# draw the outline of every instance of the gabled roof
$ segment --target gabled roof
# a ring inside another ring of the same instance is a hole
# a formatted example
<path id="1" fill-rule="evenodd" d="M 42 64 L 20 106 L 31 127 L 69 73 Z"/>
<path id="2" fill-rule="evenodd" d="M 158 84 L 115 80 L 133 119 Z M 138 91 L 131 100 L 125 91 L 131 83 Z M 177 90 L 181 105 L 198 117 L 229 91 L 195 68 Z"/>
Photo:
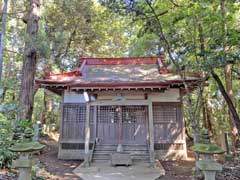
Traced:
<path id="1" fill-rule="evenodd" d="M 45 87 L 52 90 L 60 89 L 81 90 L 104 90 L 113 89 L 111 90 L 120 89 L 129 89 L 133 88 L 138 89 L 144 89 L 148 88 L 153 89 L 153 88 L 158 89 L 173 87 L 178 87 L 182 86 L 183 81 L 179 75 L 170 72 L 170 70 L 165 67 L 164 62 L 164 57 L 163 55 L 159 57 L 128 58 L 81 58 L 82 64 L 70 72 L 58 74 L 52 74 L 48 75 L 43 79 L 36 79 L 36 83 L 41 87 Z M 196 84 L 200 79 L 199 74 L 195 73 L 188 74 L 184 77 L 186 82 Z"/>

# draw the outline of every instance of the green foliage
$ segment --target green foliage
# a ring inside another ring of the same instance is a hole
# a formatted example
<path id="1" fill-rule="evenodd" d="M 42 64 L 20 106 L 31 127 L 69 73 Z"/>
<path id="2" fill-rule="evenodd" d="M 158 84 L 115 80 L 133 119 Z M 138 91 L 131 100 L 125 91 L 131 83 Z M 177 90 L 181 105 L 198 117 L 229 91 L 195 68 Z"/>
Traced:
<path id="1" fill-rule="evenodd" d="M 16 122 L 16 127 L 19 127 L 20 128 L 23 133 L 25 129 L 32 128 L 33 126 L 33 122 L 32 122 L 28 120 L 20 120 Z"/>
<path id="2" fill-rule="evenodd" d="M 17 112 L 13 110 L 17 109 L 15 105 L 9 105 L 11 104 L 7 105 L 1 105 L 1 110 L 0 112 L 4 112 L 2 113 L 0 113 L 0 167 L 3 168 L 10 168 L 11 166 L 12 160 L 16 158 L 16 153 L 10 151 L 10 147 L 17 141 L 17 139 L 13 137 L 17 134 L 15 133 L 20 133 L 20 137 L 21 139 L 21 134 L 26 128 L 31 127 L 32 129 L 32 123 L 27 120 L 17 121 L 17 123 L 15 119 L 11 119 L 12 114 L 10 114 L 10 111 L 14 111 L 15 113 Z"/>
<path id="3" fill-rule="evenodd" d="M 134 43 L 130 49 L 130 55 L 133 56 L 137 57 L 142 56 L 157 56 L 159 52 L 160 47 L 159 46 L 159 40 L 157 35 L 152 33 L 151 34 L 149 33 L 150 34 L 145 34 L 137 39 L 136 39 Z"/>
<path id="4" fill-rule="evenodd" d="M 0 113 L 0 149 L 0 167 L 3 168 L 10 168 L 11 166 L 12 161 L 16 156 L 16 154 L 10 151 L 9 148 L 12 144 L 13 143 L 12 139 L 13 135 L 13 131 L 11 123 L 4 115 Z"/>
<path id="5" fill-rule="evenodd" d="M 165 47 L 165 53 L 168 47 L 160 33 L 159 22 L 160 22 L 164 34 L 169 44 L 171 53 L 174 57 L 176 62 L 182 71 L 195 72 L 202 72 L 208 81 L 208 85 L 203 92 L 203 96 L 204 102 L 200 102 L 199 107 L 196 109 L 199 99 L 199 92 L 193 92 L 191 96 L 192 104 L 196 110 L 194 113 L 194 119 L 200 119 L 199 126 L 201 127 L 206 126 L 206 122 L 202 121 L 208 119 L 212 125 L 212 134 L 215 138 L 220 132 L 222 133 L 230 131 L 229 121 L 229 115 L 228 108 L 215 82 L 211 77 L 210 71 L 214 69 L 224 83 L 225 78 L 224 69 L 227 64 L 231 64 L 240 73 L 240 55 L 239 51 L 240 45 L 240 27 L 239 23 L 240 11 L 239 1 L 224 1 L 225 11 L 223 15 L 220 1 L 208 1 L 204 0 L 196 1 L 166 1 L 158 0 L 154 1 L 138 0 L 127 1 L 119 0 L 100 0 L 101 3 L 115 13 L 122 15 L 129 15 L 132 21 L 132 26 L 135 31 L 135 35 L 130 44 L 129 54 L 138 56 L 153 55 L 157 56 L 160 52 L 160 48 Z M 239 113 L 239 99 L 237 95 L 239 92 L 239 80 L 234 75 L 232 78 L 234 99 L 233 97 L 234 105 Z M 185 103 L 185 112 L 186 128 L 192 130 L 197 124 L 191 124 L 190 119 L 189 107 Z M 176 73 L 176 67 L 170 66 L 172 71 Z M 154 14 L 147 2 L 150 3 L 156 14 Z M 203 44 L 200 43 L 203 39 Z M 203 107 L 207 110 L 202 109 Z"/>

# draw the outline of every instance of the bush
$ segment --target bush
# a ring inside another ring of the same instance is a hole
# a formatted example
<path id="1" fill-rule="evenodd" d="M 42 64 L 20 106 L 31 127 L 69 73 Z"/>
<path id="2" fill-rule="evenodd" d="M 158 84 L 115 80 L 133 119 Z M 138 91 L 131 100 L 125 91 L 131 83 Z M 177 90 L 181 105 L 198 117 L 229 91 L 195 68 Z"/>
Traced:
<path id="1" fill-rule="evenodd" d="M 10 114 L 11 111 L 14 115 L 16 112 L 16 107 L 12 105 L 0 105 L 0 168 L 10 168 L 12 163 L 12 160 L 16 158 L 17 154 L 13 152 L 12 152 L 8 149 L 16 142 L 22 139 L 22 134 L 26 128 L 32 128 L 32 122 L 25 120 L 16 121 L 13 117 L 16 117 Z"/>
<path id="2" fill-rule="evenodd" d="M 12 139 L 13 135 L 13 129 L 11 123 L 4 115 L 0 113 L 0 167 L 3 168 L 10 168 L 11 166 L 12 160 L 16 157 L 16 153 L 11 152 L 9 149 L 9 148 L 13 143 Z"/>

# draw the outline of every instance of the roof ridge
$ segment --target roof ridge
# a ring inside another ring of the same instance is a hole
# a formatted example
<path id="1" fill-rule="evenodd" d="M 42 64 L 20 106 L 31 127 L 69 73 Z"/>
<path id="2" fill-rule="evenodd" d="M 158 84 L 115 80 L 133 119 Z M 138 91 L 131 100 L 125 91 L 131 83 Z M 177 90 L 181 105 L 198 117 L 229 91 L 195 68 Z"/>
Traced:
<path id="1" fill-rule="evenodd" d="M 158 57 L 125 57 L 123 58 L 80 58 L 81 62 L 86 62 L 86 65 L 121 65 L 138 64 L 157 64 Z"/>

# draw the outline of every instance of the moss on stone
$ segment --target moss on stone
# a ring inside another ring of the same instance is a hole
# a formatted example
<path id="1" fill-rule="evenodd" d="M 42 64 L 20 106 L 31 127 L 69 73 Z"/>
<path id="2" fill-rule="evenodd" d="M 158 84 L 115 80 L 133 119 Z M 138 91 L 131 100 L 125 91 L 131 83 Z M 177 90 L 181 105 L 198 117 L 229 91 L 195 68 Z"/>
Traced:
<path id="1" fill-rule="evenodd" d="M 18 143 L 9 148 L 9 150 L 13 151 L 14 152 L 28 152 L 37 151 L 42 149 L 46 146 L 42 144 L 40 144 L 40 143 L 36 141 L 37 142 L 26 142 Z"/>
<path id="2" fill-rule="evenodd" d="M 201 154 L 220 154 L 224 153 L 224 150 L 223 150 L 218 146 L 215 144 L 201 144 L 199 143 L 194 145 L 190 148 L 194 151 Z"/>

